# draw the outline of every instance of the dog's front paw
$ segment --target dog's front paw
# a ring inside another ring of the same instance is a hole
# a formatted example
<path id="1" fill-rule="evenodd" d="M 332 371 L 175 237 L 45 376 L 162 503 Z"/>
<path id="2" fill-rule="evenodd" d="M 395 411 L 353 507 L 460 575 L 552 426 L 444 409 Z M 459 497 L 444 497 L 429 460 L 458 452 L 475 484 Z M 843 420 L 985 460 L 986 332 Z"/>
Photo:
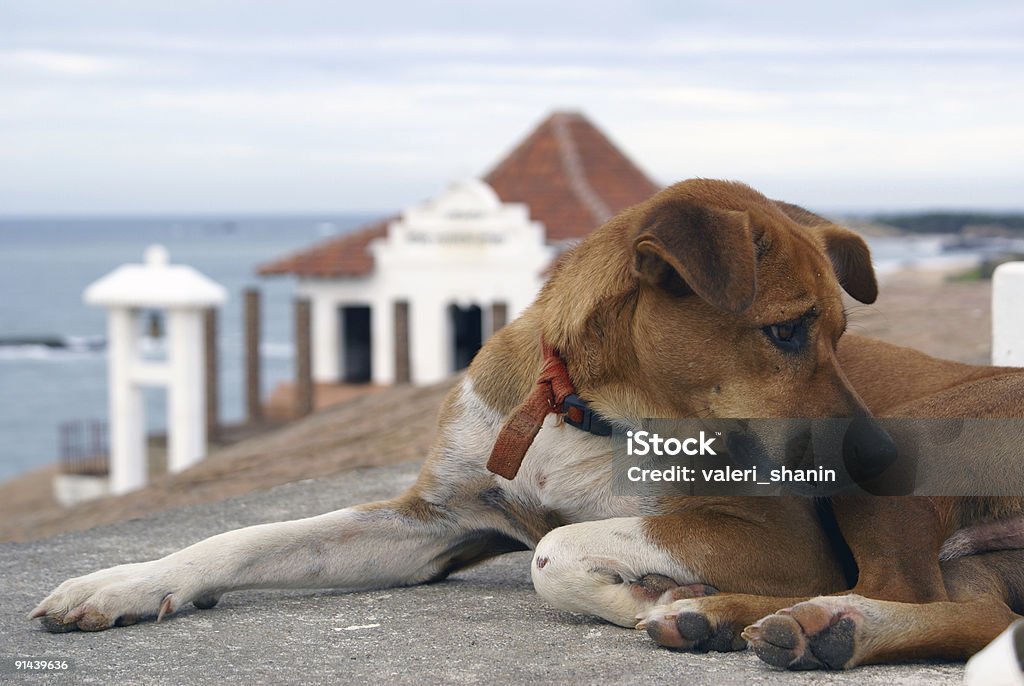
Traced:
<path id="1" fill-rule="evenodd" d="M 865 599 L 861 596 L 851 595 L 822 597 L 803 602 L 763 618 L 743 631 L 743 635 L 761 660 L 776 667 L 795 670 L 818 669 L 844 669 L 856 665 L 858 630 L 863 626 L 865 617 L 862 611 Z"/>
<path id="2" fill-rule="evenodd" d="M 740 635 L 740 628 L 730 617 L 731 604 L 728 595 L 712 596 L 687 598 L 660 605 L 639 617 L 638 629 L 645 629 L 650 637 L 660 645 L 674 649 L 698 652 L 727 652 L 745 649 L 747 643 Z"/>
<path id="3" fill-rule="evenodd" d="M 161 569 L 159 560 L 118 566 L 68 580 L 61 584 L 30 613 L 29 619 L 41 618 L 43 627 L 50 632 L 64 632 L 76 630 L 95 631 L 134 624 L 141 619 L 154 616 L 159 620 L 175 611 L 184 603 L 191 599 L 189 593 L 173 580 L 173 575 Z M 212 607 L 216 598 L 195 598 L 197 607 Z"/>

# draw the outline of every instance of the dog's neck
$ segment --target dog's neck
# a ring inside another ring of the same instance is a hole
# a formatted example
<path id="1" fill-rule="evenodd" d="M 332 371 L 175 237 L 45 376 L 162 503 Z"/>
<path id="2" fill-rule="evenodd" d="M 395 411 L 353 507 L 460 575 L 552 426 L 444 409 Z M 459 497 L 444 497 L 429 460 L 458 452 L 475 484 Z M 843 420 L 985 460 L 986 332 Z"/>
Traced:
<path id="1" fill-rule="evenodd" d="M 548 414 L 557 414 L 567 423 L 581 430 L 604 436 L 612 434 L 611 426 L 592 411 L 577 395 L 564 361 L 558 351 L 542 339 L 541 346 L 543 365 L 539 378 L 528 396 L 515 410 L 502 427 L 492 450 L 487 466 L 490 471 L 510 480 L 515 478 L 524 458 Z"/>

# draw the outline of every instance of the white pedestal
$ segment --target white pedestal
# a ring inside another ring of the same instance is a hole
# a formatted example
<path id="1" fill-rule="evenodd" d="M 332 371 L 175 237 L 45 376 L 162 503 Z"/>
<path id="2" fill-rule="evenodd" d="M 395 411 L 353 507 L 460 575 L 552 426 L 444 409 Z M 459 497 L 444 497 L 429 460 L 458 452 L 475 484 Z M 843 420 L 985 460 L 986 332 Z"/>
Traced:
<path id="1" fill-rule="evenodd" d="M 1011 262 L 1000 265 L 993 274 L 992 295 L 992 320 L 993 324 L 992 361 L 995 365 L 1024 367 L 1024 262 Z"/>
<path id="2" fill-rule="evenodd" d="M 107 476 L 94 476 L 67 474 L 58 474 L 54 480 L 54 497 L 60 505 L 67 507 L 108 495 L 110 491 L 110 482 Z"/>

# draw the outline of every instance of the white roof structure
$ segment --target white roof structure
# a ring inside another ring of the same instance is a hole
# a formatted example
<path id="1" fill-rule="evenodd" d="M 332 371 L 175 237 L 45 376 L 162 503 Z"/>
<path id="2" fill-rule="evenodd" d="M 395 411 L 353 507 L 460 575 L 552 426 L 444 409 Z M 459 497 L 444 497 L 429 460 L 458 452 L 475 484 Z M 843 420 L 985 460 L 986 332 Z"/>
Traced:
<path id="1" fill-rule="evenodd" d="M 144 252 L 144 264 L 126 264 L 121 266 L 89 285 L 84 292 L 83 298 L 86 304 L 113 307 L 168 308 L 202 308 L 223 304 L 227 299 L 227 292 L 223 287 L 189 266 L 169 264 L 168 250 L 160 245 L 152 245 Z"/>

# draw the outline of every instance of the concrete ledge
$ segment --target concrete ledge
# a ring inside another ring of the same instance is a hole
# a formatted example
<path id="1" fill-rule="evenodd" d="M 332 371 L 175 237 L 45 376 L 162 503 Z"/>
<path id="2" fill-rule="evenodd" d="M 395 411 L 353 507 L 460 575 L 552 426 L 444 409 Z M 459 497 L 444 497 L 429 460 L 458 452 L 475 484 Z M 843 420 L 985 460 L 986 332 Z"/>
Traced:
<path id="1" fill-rule="evenodd" d="M 510 683 L 861 684 L 959 684 L 963 665 L 931 664 L 861 668 L 849 673 L 781 673 L 767 667 L 750 653 L 689 655 L 656 648 L 646 635 L 548 609 L 533 592 L 529 577 L 529 553 L 510 554 L 431 586 L 360 593 L 250 591 L 225 595 L 215 610 L 189 610 L 164 621 L 98 633 L 47 634 L 23 618 L 45 594 L 64 579 L 115 564 L 159 557 L 201 538 L 230 528 L 313 514 L 398 493 L 414 480 L 415 465 L 361 470 L 328 480 L 299 482 L 223 502 L 178 509 L 154 516 L 35 542 L 0 545 L 0 577 L 4 591 L 0 598 L 0 657 L 73 659 L 74 673 L 45 680 L 54 683 L 198 684 L 219 681 L 235 683 Z M 2 675 L 5 684 L 41 680 Z"/>
<path id="2" fill-rule="evenodd" d="M 108 495 L 109 491 L 109 476 L 93 476 L 61 473 L 54 476 L 54 497 L 61 506 L 67 507 Z"/>

